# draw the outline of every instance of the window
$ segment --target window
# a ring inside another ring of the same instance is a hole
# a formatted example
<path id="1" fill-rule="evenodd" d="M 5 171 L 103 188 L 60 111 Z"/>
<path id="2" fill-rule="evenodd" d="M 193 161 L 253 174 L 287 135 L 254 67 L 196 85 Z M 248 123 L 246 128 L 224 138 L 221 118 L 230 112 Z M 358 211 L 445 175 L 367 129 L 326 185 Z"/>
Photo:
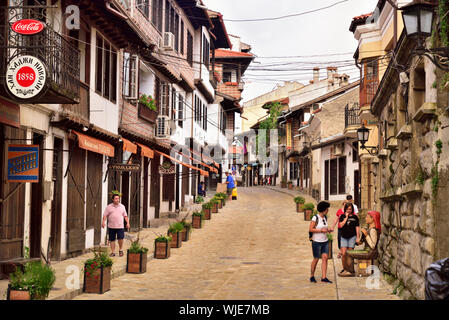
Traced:
<path id="1" fill-rule="evenodd" d="M 325 179 L 329 181 L 329 191 L 331 195 L 344 194 L 346 193 L 346 157 L 337 158 L 325 161 L 326 175 Z"/>
<path id="2" fill-rule="evenodd" d="M 136 6 L 141 12 L 145 17 L 149 18 L 149 0 L 136 0 Z"/>
<path id="3" fill-rule="evenodd" d="M 172 89 L 171 100 L 171 119 L 174 120 L 176 116 L 176 107 L 177 109 L 176 102 L 176 91 L 173 87 Z"/>
<path id="4" fill-rule="evenodd" d="M 117 54 L 116 50 L 112 47 L 110 43 L 97 34 L 96 67 L 96 91 L 104 97 L 114 102 L 116 101 L 117 87 L 116 83 L 117 81 Z"/>
<path id="5" fill-rule="evenodd" d="M 163 0 L 152 0 L 152 21 L 153 23 L 160 32 L 162 32 L 162 28 L 163 8 Z"/>
<path id="6" fill-rule="evenodd" d="M 183 128 L 184 110 L 184 100 L 183 96 L 179 95 L 178 98 L 178 123 L 179 127 Z"/>
<path id="7" fill-rule="evenodd" d="M 206 36 L 203 33 L 203 48 L 202 55 L 203 57 L 202 62 L 207 66 L 209 66 L 210 60 L 210 46 L 209 41 L 208 41 Z"/>
<path id="8" fill-rule="evenodd" d="M 191 67 L 192 65 L 193 67 L 193 37 L 188 30 L 187 35 L 187 60 Z"/>
<path id="9" fill-rule="evenodd" d="M 338 161 L 337 159 L 333 159 L 331 160 L 330 161 L 330 194 L 334 194 L 334 195 L 338 193 L 338 166 Z"/>
<path id="10" fill-rule="evenodd" d="M 183 56 L 184 54 L 184 43 L 185 39 L 184 38 L 184 31 L 185 33 L 184 27 L 184 23 L 181 19 L 180 39 L 180 52 Z"/>
<path id="11" fill-rule="evenodd" d="M 175 51 L 179 52 L 179 18 L 178 14 L 175 14 L 175 26 L 174 30 L 175 38 Z"/>
<path id="12" fill-rule="evenodd" d="M 161 81 L 161 86 L 162 90 L 161 95 L 160 116 L 161 115 L 169 116 L 170 106 L 169 102 L 170 98 L 170 87 L 168 83 L 165 83 Z"/>
<path id="13" fill-rule="evenodd" d="M 339 194 L 345 194 L 346 192 L 345 183 L 346 185 L 346 157 L 342 157 L 338 159 L 338 190 Z"/>
<path id="14" fill-rule="evenodd" d="M 137 99 L 137 85 L 138 81 L 137 74 L 138 74 L 137 69 L 137 56 L 131 55 L 127 52 L 124 52 L 123 69 L 123 96 L 129 98 L 133 99 Z"/>
<path id="15" fill-rule="evenodd" d="M 357 162 L 358 160 L 358 141 L 356 141 L 352 143 L 353 147 L 352 152 L 352 160 L 353 162 Z"/>
<path id="16" fill-rule="evenodd" d="M 232 73 L 228 71 L 226 73 L 224 70 L 223 75 L 223 83 L 230 82 L 232 82 Z"/>
<path id="17" fill-rule="evenodd" d="M 168 0 L 166 0 L 165 3 L 165 27 L 164 31 L 166 32 L 170 32 L 170 4 Z"/>

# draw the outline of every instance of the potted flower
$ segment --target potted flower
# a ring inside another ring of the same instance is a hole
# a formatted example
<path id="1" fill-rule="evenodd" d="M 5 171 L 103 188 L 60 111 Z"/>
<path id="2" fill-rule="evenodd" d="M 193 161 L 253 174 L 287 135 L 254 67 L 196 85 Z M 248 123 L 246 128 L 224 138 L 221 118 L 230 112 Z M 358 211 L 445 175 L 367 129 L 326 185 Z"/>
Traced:
<path id="1" fill-rule="evenodd" d="M 204 214 L 204 219 L 206 220 L 210 220 L 211 218 L 211 213 L 213 205 L 213 204 L 209 202 L 202 205 L 202 210 Z"/>
<path id="2" fill-rule="evenodd" d="M 154 258 L 157 259 L 165 259 L 169 257 L 170 255 L 170 244 L 172 240 L 172 237 L 159 234 L 158 234 L 156 239 L 155 237 L 155 243 Z"/>
<path id="3" fill-rule="evenodd" d="M 139 106 L 138 111 L 139 117 L 140 117 L 151 122 L 156 122 L 157 116 L 157 109 L 155 101 L 151 95 L 141 94 L 139 98 Z"/>
<path id="4" fill-rule="evenodd" d="M 311 220 L 313 213 L 314 208 L 315 208 L 313 203 L 306 203 L 303 205 L 304 213 L 304 221 L 311 221 Z"/>
<path id="5" fill-rule="evenodd" d="M 84 277 L 83 292 L 87 293 L 91 293 L 102 294 L 110 289 L 111 276 L 111 272 L 113 261 L 105 251 L 94 251 L 94 258 L 86 260 L 84 264 Z"/>
<path id="6" fill-rule="evenodd" d="M 204 216 L 204 213 L 202 212 L 194 211 L 192 215 L 192 227 L 197 229 L 202 228 Z"/>
<path id="7" fill-rule="evenodd" d="M 227 197 L 227 195 L 223 193 L 216 193 L 214 197 L 217 199 L 219 199 L 221 201 L 222 207 L 225 206 Z"/>
<path id="8" fill-rule="evenodd" d="M 23 268 L 17 268 L 15 272 L 10 274 L 10 283 L 8 284 L 7 295 L 7 300 L 43 300 L 48 297 L 48 295 L 55 282 L 55 271 L 50 266 L 43 264 L 40 261 L 26 262 Z"/>
<path id="9" fill-rule="evenodd" d="M 190 236 L 192 229 L 192 225 L 190 222 L 186 222 L 186 218 L 187 218 L 189 214 L 187 213 L 180 222 L 183 226 L 184 227 L 182 232 L 181 233 L 181 237 L 182 241 L 186 241 L 190 240 Z"/>
<path id="10" fill-rule="evenodd" d="M 290 180 L 288 182 L 288 189 L 291 190 L 293 189 L 293 182 L 294 181 Z"/>
<path id="11" fill-rule="evenodd" d="M 287 188 L 287 181 L 285 177 L 283 177 L 281 181 L 281 188 Z"/>
<path id="12" fill-rule="evenodd" d="M 219 205 L 219 200 L 215 198 L 214 198 L 210 200 L 210 202 L 212 205 L 212 213 L 218 213 Z"/>
<path id="13" fill-rule="evenodd" d="M 204 202 L 204 199 L 201 195 L 197 195 L 195 199 L 195 203 L 199 204 Z"/>
<path id="14" fill-rule="evenodd" d="M 305 198 L 301 196 L 298 196 L 294 198 L 294 202 L 296 203 L 296 209 L 298 213 L 304 211 L 304 208 Z"/>
<path id="15" fill-rule="evenodd" d="M 140 244 L 140 237 L 138 236 L 136 240 L 132 242 L 130 247 L 127 251 L 127 260 L 126 273 L 145 273 L 147 264 L 147 256 L 148 248 L 144 247 Z"/>
<path id="16" fill-rule="evenodd" d="M 216 196 L 215 195 L 213 199 L 216 199 L 217 200 L 218 208 L 218 209 L 222 209 L 223 207 L 223 202 L 221 198 Z"/>
<path id="17" fill-rule="evenodd" d="M 180 248 L 182 245 L 182 234 L 181 234 L 184 229 L 184 227 L 182 223 L 178 222 L 175 223 L 170 225 L 169 229 L 167 234 L 172 237 L 171 243 L 170 244 L 171 248 Z"/>

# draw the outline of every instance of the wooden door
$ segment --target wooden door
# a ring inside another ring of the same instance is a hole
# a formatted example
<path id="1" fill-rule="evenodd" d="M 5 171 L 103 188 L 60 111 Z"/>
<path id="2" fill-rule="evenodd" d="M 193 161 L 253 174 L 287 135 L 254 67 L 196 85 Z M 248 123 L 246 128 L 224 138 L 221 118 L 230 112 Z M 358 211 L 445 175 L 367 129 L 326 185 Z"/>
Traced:
<path id="1" fill-rule="evenodd" d="M 30 224 L 30 257 L 35 258 L 40 258 L 42 249 L 41 247 L 42 225 L 42 218 L 43 196 L 43 181 L 42 183 L 43 175 L 43 136 L 39 134 L 33 133 L 33 144 L 39 145 L 39 183 L 31 183 L 31 201 Z"/>
<path id="2" fill-rule="evenodd" d="M 61 239 L 62 217 L 62 196 L 63 160 L 62 162 L 63 156 L 63 140 L 58 138 L 54 138 L 53 165 L 52 180 L 54 193 L 52 202 L 51 219 L 51 254 L 48 254 L 53 261 L 54 259 L 59 260 L 61 251 Z"/>
<path id="3" fill-rule="evenodd" d="M 325 184 L 324 188 L 326 189 L 324 191 L 325 195 L 325 199 L 323 200 L 329 200 L 329 196 L 330 180 L 330 176 L 329 168 L 330 170 L 329 160 L 326 160 L 325 163 L 325 175 L 324 173 L 325 180 Z"/>
<path id="4" fill-rule="evenodd" d="M 159 218 L 160 208 L 160 176 L 159 172 L 160 156 L 159 154 L 155 154 L 153 159 L 151 162 L 151 176 L 150 199 L 150 206 L 154 207 L 155 209 L 155 218 Z"/>
<path id="5" fill-rule="evenodd" d="M 143 181 L 144 185 L 143 186 L 143 195 L 142 193 L 143 201 L 143 223 L 142 227 L 147 229 L 148 225 L 148 210 L 149 200 L 148 202 L 149 194 L 149 190 L 148 171 L 149 173 L 148 166 L 150 165 L 150 161 L 148 158 L 144 157 L 143 164 Z"/>
<path id="6" fill-rule="evenodd" d="M 140 176 L 140 172 L 131 172 L 131 179 L 129 203 L 129 209 L 128 214 L 132 232 L 133 231 L 138 231 L 140 228 Z"/>
<path id="7" fill-rule="evenodd" d="M 102 187 L 103 155 L 96 153 L 88 152 L 87 158 L 88 163 L 87 170 L 87 181 L 86 204 L 86 229 L 94 228 L 94 245 L 99 245 L 101 241 L 102 206 Z"/>
<path id="8" fill-rule="evenodd" d="M 185 206 L 185 196 L 188 195 L 189 191 L 189 180 L 190 170 L 188 167 L 184 166 L 183 165 L 182 174 L 182 188 L 181 205 L 184 206 Z"/>
<path id="9" fill-rule="evenodd" d="M 359 208 L 360 206 L 360 200 L 359 183 L 359 170 L 355 170 L 354 173 L 354 202 Z M 370 191 L 370 187 L 369 186 L 368 191 Z M 368 192 L 368 195 L 370 195 L 370 192 Z"/>

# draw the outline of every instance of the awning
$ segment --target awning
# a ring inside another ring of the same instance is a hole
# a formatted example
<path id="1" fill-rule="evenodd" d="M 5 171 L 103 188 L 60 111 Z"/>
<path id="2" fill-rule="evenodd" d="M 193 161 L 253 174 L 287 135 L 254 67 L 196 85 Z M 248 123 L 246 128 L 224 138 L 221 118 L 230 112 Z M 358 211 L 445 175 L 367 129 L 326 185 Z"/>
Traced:
<path id="1" fill-rule="evenodd" d="M 136 154 L 137 154 L 137 145 L 128 140 L 124 138 L 122 138 L 123 144 L 123 150 L 126 151 Z"/>
<path id="2" fill-rule="evenodd" d="M 152 159 L 154 158 L 154 151 L 148 147 L 139 143 L 136 143 L 137 145 L 141 147 L 141 154 L 146 157 Z"/>
<path id="3" fill-rule="evenodd" d="M 105 155 L 113 158 L 115 153 L 114 146 L 108 143 L 98 139 L 80 133 L 76 131 L 72 130 L 72 132 L 78 136 L 79 147 L 86 150 Z"/>
<path id="4" fill-rule="evenodd" d="M 208 172 L 207 172 L 189 164 L 187 164 L 168 155 L 164 153 L 157 150 L 153 150 L 157 153 L 164 157 L 182 165 L 186 167 L 200 172 L 201 175 L 205 176 L 209 176 Z"/>
<path id="5" fill-rule="evenodd" d="M 207 168 L 211 171 L 218 174 L 218 170 L 217 169 L 202 162 L 190 156 L 188 156 L 178 151 L 178 153 L 182 156 L 190 159 L 198 164 L 203 166 Z"/>

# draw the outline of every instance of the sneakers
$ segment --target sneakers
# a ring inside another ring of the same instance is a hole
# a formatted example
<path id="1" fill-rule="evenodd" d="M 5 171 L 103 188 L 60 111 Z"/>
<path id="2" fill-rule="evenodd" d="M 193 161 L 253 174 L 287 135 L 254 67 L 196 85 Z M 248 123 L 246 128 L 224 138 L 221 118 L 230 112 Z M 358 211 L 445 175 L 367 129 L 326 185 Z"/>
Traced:
<path id="1" fill-rule="evenodd" d="M 331 282 L 328 278 L 325 278 L 321 279 L 321 282 L 328 283 L 332 284 L 332 280 Z"/>
<path id="2" fill-rule="evenodd" d="M 314 279 L 316 278 L 312 276 L 311 278 L 310 276 L 310 282 L 317 283 L 316 279 Z"/>

